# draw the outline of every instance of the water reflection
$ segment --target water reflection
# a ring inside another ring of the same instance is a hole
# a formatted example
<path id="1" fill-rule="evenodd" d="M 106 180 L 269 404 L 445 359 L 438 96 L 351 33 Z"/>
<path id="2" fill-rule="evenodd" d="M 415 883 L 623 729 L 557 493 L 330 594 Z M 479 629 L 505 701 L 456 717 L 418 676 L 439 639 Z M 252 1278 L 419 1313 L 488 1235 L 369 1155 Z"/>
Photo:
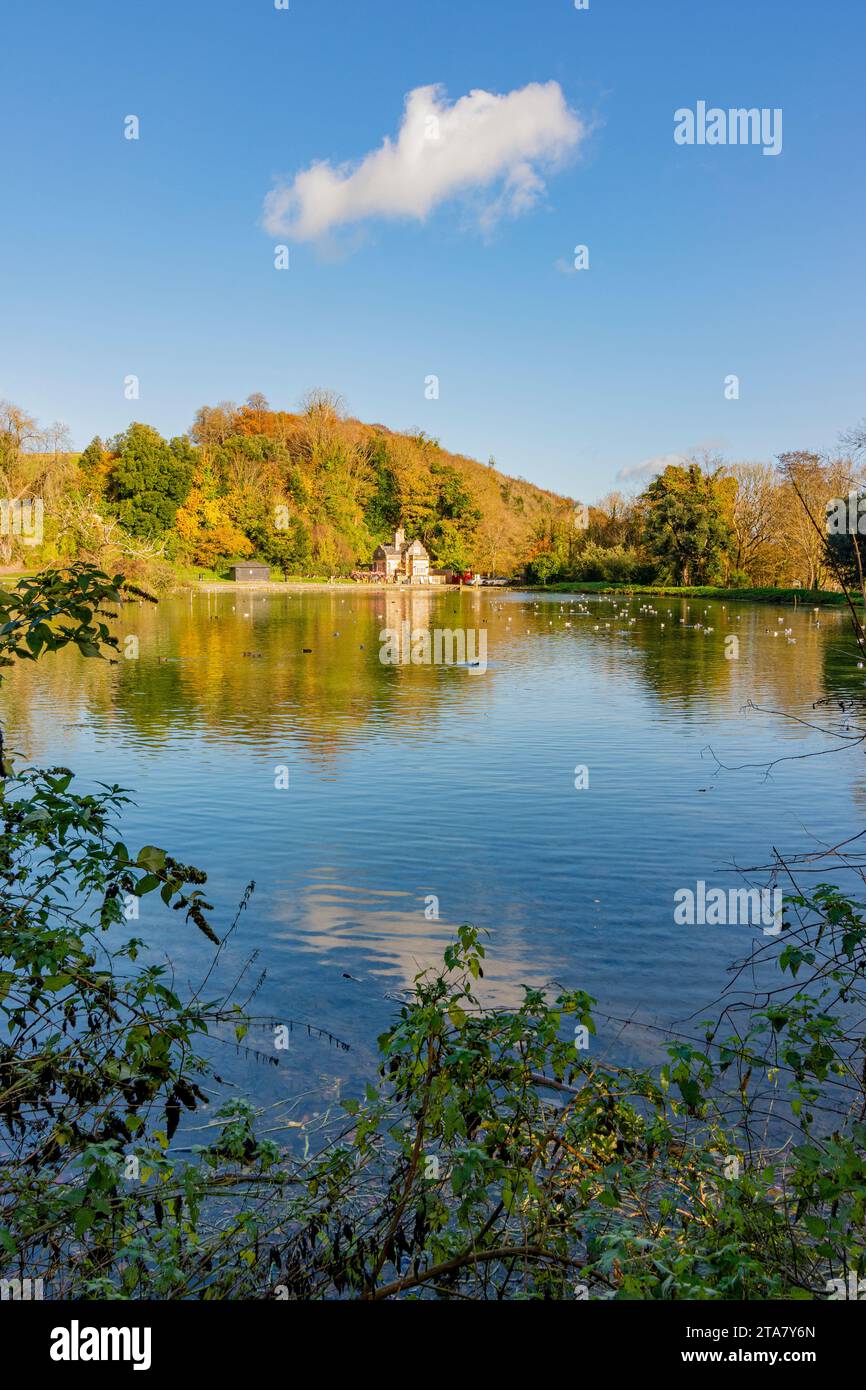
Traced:
<path id="1" fill-rule="evenodd" d="M 226 920 L 248 878 L 259 884 L 244 926 L 244 949 L 258 952 L 262 1009 L 316 1018 L 357 1043 L 376 1038 L 398 994 L 440 951 L 457 923 L 470 920 L 492 931 L 490 998 L 515 999 L 520 981 L 586 987 L 613 1013 L 653 1021 L 682 1018 L 716 995 L 729 961 L 748 947 L 748 930 L 675 927 L 673 892 L 699 878 L 727 886 L 737 864 L 766 862 L 775 844 L 795 849 L 851 833 L 865 788 L 857 756 L 781 764 L 769 780 L 757 767 L 721 774 L 706 748 L 733 769 L 826 744 L 802 726 L 745 710 L 746 702 L 807 717 L 828 694 L 862 695 L 864 671 L 857 671 L 843 613 L 749 605 L 468 591 L 205 594 L 123 610 L 119 633 L 138 638 L 139 658 L 108 666 L 67 653 L 13 673 L 2 695 L 10 742 L 36 762 L 67 762 L 84 780 L 116 782 L 137 789 L 127 839 L 159 843 L 209 869 L 212 894 Z M 474 628 L 487 632 L 489 669 L 479 674 L 456 666 L 382 665 L 379 633 L 407 622 L 411 627 Z M 190 972 L 200 947 L 148 905 L 140 927 Z M 589 790 L 574 789 L 577 764 L 589 767 Z M 424 917 L 427 896 L 439 898 L 439 919 Z M 274 786 L 278 765 L 290 772 L 287 791 Z M 725 655 L 732 635 L 739 641 L 736 660 Z"/>

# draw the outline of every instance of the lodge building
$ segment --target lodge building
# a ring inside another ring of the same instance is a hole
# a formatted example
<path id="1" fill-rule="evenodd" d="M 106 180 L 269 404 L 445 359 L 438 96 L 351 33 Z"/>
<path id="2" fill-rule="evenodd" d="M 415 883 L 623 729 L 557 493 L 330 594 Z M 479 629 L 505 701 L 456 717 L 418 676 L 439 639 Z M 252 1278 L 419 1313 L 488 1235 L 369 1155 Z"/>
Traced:
<path id="1" fill-rule="evenodd" d="M 379 545 L 374 553 L 372 569 L 375 575 L 388 580 L 425 584 L 430 582 L 430 561 L 428 552 L 420 540 L 406 541 L 404 528 L 401 526 L 395 531 L 393 544 Z"/>

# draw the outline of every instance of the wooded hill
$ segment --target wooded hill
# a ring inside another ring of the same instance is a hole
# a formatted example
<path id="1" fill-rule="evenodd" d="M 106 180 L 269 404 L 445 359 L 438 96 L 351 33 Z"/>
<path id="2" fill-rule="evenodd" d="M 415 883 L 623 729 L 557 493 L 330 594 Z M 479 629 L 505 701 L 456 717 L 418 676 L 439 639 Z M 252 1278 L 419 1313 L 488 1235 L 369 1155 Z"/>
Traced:
<path id="1" fill-rule="evenodd" d="M 801 449 L 780 453 L 775 463 L 729 463 L 709 453 L 669 465 L 633 497 L 614 492 L 588 506 L 501 473 L 495 466 L 446 451 L 424 432 L 402 433 L 347 417 L 338 398 L 321 391 L 311 393 L 297 412 L 273 410 L 262 396 L 200 408 L 187 434 L 168 440 L 148 424 L 136 423 L 106 444 L 96 437 L 81 454 L 71 453 L 61 424 L 42 431 L 21 409 L 0 401 L 0 563 L 29 567 L 76 558 L 164 587 L 195 574 L 225 575 L 232 561 L 260 560 L 288 576 L 347 576 L 370 563 L 375 549 L 403 523 L 408 538 L 422 540 L 436 568 L 490 572 L 542 582 L 697 585 L 839 587 L 845 578 L 866 593 L 866 553 L 847 522 L 823 531 L 824 519 L 850 508 L 851 495 L 866 516 L 866 424 L 847 432 L 839 449 L 822 455 Z M 28 499 L 38 499 L 41 541 L 31 545 L 27 522 Z"/>
<path id="2" fill-rule="evenodd" d="M 228 403 L 200 408 L 187 434 L 167 441 L 152 426 L 136 423 L 105 444 L 98 436 L 81 454 L 39 451 L 35 423 L 14 407 L 2 406 L 3 484 L 7 498 L 41 495 L 45 501 L 44 540 L 40 547 L 18 545 L 8 536 L 4 559 L 32 562 L 74 556 L 104 563 L 123 560 L 125 570 L 151 570 L 166 581 L 165 564 L 222 572 L 232 561 L 256 557 L 289 575 L 345 575 L 370 562 L 376 546 L 400 524 L 426 545 L 435 567 L 513 574 L 523 572 L 539 536 L 572 510 L 569 500 L 465 456 L 450 453 L 423 432 L 407 434 L 347 417 L 333 394 L 314 391 L 297 412 L 273 410 L 262 396 L 251 396 L 243 407 Z"/>

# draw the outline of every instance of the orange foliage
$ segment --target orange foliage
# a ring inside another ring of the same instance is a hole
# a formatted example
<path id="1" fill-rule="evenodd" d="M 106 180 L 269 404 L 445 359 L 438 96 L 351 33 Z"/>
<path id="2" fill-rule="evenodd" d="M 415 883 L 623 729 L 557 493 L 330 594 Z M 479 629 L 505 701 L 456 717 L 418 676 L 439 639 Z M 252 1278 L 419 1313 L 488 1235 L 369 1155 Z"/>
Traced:
<path id="1" fill-rule="evenodd" d="M 233 417 L 234 433 L 242 435 L 257 435 L 285 439 L 300 423 L 301 417 L 290 412 L 259 409 L 244 406 Z"/>

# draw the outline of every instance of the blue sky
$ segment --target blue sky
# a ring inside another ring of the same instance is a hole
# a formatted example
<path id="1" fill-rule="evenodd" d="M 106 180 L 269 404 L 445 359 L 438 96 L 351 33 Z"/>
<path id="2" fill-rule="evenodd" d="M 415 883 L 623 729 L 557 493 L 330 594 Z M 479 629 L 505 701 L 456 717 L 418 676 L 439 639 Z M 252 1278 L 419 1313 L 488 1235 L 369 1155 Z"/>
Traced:
<path id="1" fill-rule="evenodd" d="M 840 432 L 866 415 L 862 54 L 866 29 L 863 6 L 853 0 L 731 0 L 723 5 L 681 0 L 592 0 L 586 12 L 563 0 L 296 0 L 283 12 L 268 0 L 47 3 L 6 10 L 0 117 L 4 152 L 0 199 L 0 392 L 47 422 L 65 419 L 78 446 L 142 418 L 169 435 L 187 428 L 198 405 L 259 391 L 288 409 L 313 385 L 338 389 L 361 419 L 428 430 L 446 445 L 577 497 L 598 496 L 648 460 L 709 444 L 733 459 L 766 458 L 795 447 L 833 447 Z M 500 95 L 551 81 L 589 132 L 527 210 L 480 230 L 477 204 L 496 190 L 443 201 L 425 220 L 374 216 L 337 234 L 338 250 L 313 240 L 291 241 L 291 270 L 274 270 L 275 237 L 263 227 L 263 201 L 277 178 L 291 179 L 316 161 L 358 162 L 399 131 L 407 92 L 438 83 L 453 103 L 477 88 Z M 682 147 L 673 142 L 675 110 L 708 104 L 783 109 L 784 145 L 775 159 L 755 147 Z M 590 248 L 590 270 L 563 274 L 578 243 Z M 141 118 L 140 140 L 122 138 L 128 114 Z M 124 377 L 140 377 L 140 400 L 124 399 Z M 740 399 L 724 399 L 727 375 L 740 377 Z M 425 377 L 440 377 L 439 400 L 425 400 Z"/>

